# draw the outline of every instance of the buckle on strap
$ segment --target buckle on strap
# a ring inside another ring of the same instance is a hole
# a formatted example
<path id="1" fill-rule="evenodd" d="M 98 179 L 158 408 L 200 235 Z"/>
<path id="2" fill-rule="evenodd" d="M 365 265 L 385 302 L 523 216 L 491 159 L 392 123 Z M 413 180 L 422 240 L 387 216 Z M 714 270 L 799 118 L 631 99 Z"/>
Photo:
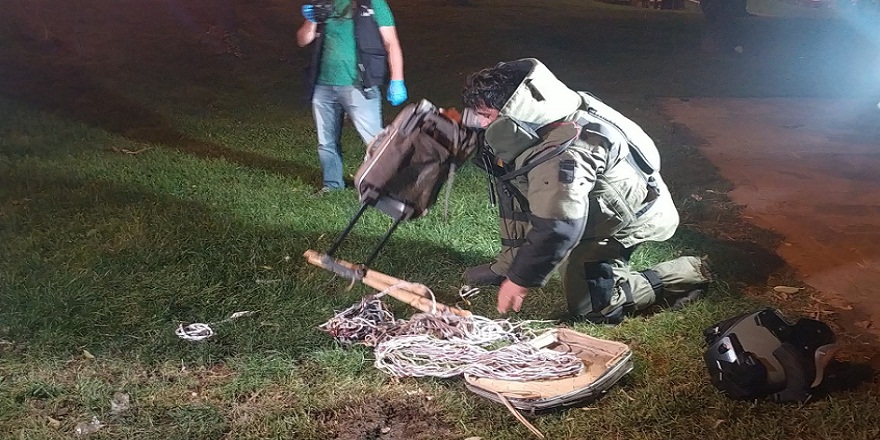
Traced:
<path id="1" fill-rule="evenodd" d="M 639 273 L 648 281 L 651 286 L 652 290 L 658 295 L 660 294 L 663 288 L 663 283 L 659 277 L 656 271 L 649 269 L 642 271 Z"/>
<path id="2" fill-rule="evenodd" d="M 631 314 L 636 311 L 635 304 L 632 292 L 632 288 L 629 282 L 625 280 L 620 286 L 624 294 L 626 300 L 624 304 L 621 306 L 625 314 Z"/>

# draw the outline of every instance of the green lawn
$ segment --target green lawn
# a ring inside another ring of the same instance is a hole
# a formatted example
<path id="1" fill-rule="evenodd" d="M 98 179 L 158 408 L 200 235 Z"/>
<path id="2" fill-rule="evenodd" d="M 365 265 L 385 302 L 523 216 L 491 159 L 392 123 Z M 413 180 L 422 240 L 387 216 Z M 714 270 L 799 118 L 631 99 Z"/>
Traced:
<path id="1" fill-rule="evenodd" d="M 317 199 L 308 196 L 321 185 L 312 113 L 302 99 L 300 77 L 309 50 L 296 48 L 294 33 L 301 20 L 296 3 L 269 0 L 85 0 L 70 2 L 9 0 L 0 11 L 0 439 L 76 438 L 75 428 L 96 419 L 102 425 L 89 439 L 521 439 L 531 435 L 504 407 L 468 392 L 460 379 L 393 379 L 374 369 L 368 348 L 342 348 L 315 327 L 372 291 L 305 263 L 302 252 L 327 249 L 359 206 L 353 189 Z M 742 222 L 725 194 L 731 188 L 697 152 L 698 140 L 664 120 L 654 103 L 657 97 L 854 96 L 876 79 L 846 64 L 879 53 L 848 27 L 826 21 L 750 18 L 743 57 L 700 54 L 701 17 L 691 11 L 653 11 L 581 0 L 530 2 L 518 0 L 391 0 L 404 50 L 410 101 L 424 97 L 442 106 L 460 106 L 457 96 L 468 73 L 501 60 L 537 56 L 574 87 L 592 91 L 645 126 L 664 153 L 664 170 L 684 219 L 678 234 L 668 242 L 643 247 L 634 258 L 640 268 L 677 255 L 709 255 L 719 278 L 706 299 L 680 312 L 658 311 L 610 328 L 578 324 L 576 330 L 629 344 L 635 354 L 635 369 L 596 403 L 531 419 L 548 438 L 563 439 L 872 439 L 880 437 L 880 397 L 869 359 L 878 350 L 853 335 L 840 334 L 844 347 L 821 394 L 805 406 L 727 400 L 710 385 L 701 357 L 703 328 L 732 315 L 773 303 L 795 316 L 815 308 L 807 294 L 781 303 L 769 286 L 800 284 L 773 251 L 780 238 Z M 375 264 L 376 270 L 430 286 L 443 302 L 454 303 L 463 268 L 489 260 L 497 249 L 495 209 L 488 205 L 484 175 L 467 166 L 456 177 L 446 222 L 439 206 L 428 217 L 401 225 Z M 364 258 L 391 220 L 370 210 L 338 254 L 352 262 Z M 542 319 L 562 311 L 565 303 L 555 278 L 512 319 Z M 216 336 L 201 342 L 182 341 L 174 333 L 179 322 L 215 323 Z M 364 148 L 350 126 L 344 136 L 347 173 L 354 173 Z M 495 318 L 493 289 L 485 289 L 473 303 L 473 313 Z M 222 39 L 223 4 L 234 4 L 237 31 Z M 401 319 L 415 311 L 399 303 L 389 303 Z M 829 35 L 852 42 L 841 48 L 828 43 Z M 257 313 L 219 324 L 235 311 Z M 399 110 L 385 105 L 386 121 Z"/>

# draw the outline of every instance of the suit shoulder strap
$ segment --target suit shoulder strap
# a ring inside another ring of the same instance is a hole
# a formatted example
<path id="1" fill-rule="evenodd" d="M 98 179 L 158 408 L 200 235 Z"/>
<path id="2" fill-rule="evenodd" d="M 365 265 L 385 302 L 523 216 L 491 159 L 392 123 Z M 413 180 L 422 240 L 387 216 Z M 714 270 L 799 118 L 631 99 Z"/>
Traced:
<path id="1" fill-rule="evenodd" d="M 549 146 L 538 152 L 526 161 L 523 166 L 498 178 L 504 181 L 508 181 L 526 174 L 539 165 L 565 152 L 578 137 L 582 127 L 578 124 L 574 124 L 576 129 L 571 137 L 554 146 Z M 570 122 L 561 122 L 556 125 L 567 124 L 573 124 Z"/>

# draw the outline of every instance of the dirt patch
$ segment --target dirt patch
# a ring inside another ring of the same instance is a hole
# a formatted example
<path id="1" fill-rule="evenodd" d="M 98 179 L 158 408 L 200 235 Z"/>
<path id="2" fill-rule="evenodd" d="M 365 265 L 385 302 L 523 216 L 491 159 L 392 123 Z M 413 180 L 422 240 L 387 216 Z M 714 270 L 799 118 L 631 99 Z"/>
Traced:
<path id="1" fill-rule="evenodd" d="M 450 424 L 444 421 L 432 401 L 422 394 L 413 396 L 372 396 L 354 399 L 340 406 L 326 410 L 315 417 L 327 430 L 327 438 L 339 440 L 428 440 L 461 437 Z"/>

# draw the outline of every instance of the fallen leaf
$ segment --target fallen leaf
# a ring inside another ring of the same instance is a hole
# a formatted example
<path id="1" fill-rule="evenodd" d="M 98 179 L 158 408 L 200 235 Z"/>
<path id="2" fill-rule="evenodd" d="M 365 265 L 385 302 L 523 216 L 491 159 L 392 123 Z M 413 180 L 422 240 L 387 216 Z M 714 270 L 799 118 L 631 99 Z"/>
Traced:
<path id="1" fill-rule="evenodd" d="M 58 420 L 51 417 L 47 417 L 48 425 L 52 428 L 58 428 L 61 426 L 61 422 Z"/>
<path id="2" fill-rule="evenodd" d="M 717 419 L 714 423 L 712 427 L 714 429 L 721 425 L 721 424 L 725 422 L 725 420 L 723 419 Z"/>
<path id="3" fill-rule="evenodd" d="M 87 436 L 103 428 L 103 423 L 98 420 L 96 416 L 93 416 L 91 422 L 85 422 L 79 423 L 76 427 L 74 431 L 77 436 Z"/>
<path id="4" fill-rule="evenodd" d="M 775 291 L 781 293 L 789 294 L 793 294 L 798 292 L 804 288 L 785 286 L 776 286 L 772 288 Z"/>
<path id="5" fill-rule="evenodd" d="M 130 398 L 129 394 L 120 392 L 115 393 L 111 402 L 111 413 L 117 414 L 126 411 L 130 408 Z"/>
<path id="6" fill-rule="evenodd" d="M 87 350 L 83 349 L 82 353 L 85 358 L 88 359 L 92 360 L 96 357 Z"/>

